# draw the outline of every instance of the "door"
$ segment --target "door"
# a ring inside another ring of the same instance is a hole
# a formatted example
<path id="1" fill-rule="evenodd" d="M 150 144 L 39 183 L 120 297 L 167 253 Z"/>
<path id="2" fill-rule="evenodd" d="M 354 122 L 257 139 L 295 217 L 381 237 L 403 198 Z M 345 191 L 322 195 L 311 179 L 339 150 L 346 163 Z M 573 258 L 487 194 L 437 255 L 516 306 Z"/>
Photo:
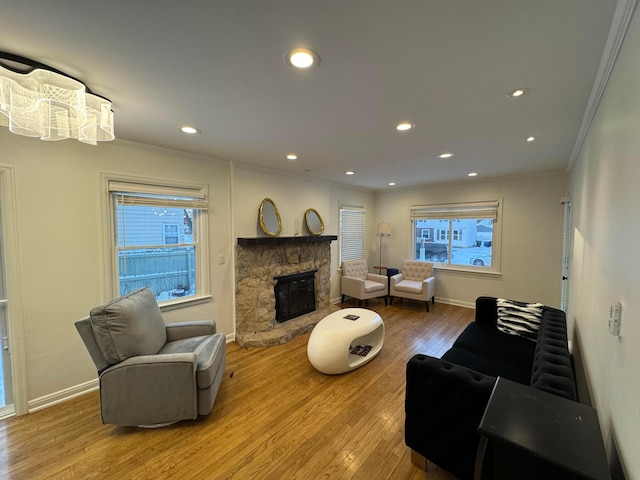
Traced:
<path id="1" fill-rule="evenodd" d="M 571 235 L 571 202 L 568 198 L 563 200 L 562 204 L 564 211 L 563 240 L 563 256 L 562 263 L 563 261 L 562 272 L 561 309 L 566 312 L 567 304 L 568 300 L 569 262 Z"/>
<path id="2" fill-rule="evenodd" d="M 13 412 L 13 393 L 11 367 L 11 361 L 9 343 L 9 321 L 8 317 L 9 311 L 6 293 L 6 288 L 4 262 L 4 248 L 2 224 L 2 207 L 0 204 L 0 346 L 1 350 L 0 361 L 0 419 L 4 414 Z"/>

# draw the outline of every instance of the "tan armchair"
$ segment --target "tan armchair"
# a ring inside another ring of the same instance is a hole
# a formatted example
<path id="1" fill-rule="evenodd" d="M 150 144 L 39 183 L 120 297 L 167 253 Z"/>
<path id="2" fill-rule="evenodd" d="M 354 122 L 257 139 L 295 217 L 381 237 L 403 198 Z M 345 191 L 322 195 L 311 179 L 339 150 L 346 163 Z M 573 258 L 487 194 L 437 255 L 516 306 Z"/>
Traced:
<path id="1" fill-rule="evenodd" d="M 207 414 L 211 411 L 224 373 L 226 358 L 226 336 L 216 332 L 215 323 L 210 321 L 196 321 L 181 323 L 165 324 L 154 295 L 148 287 L 130 293 L 106 304 L 92 309 L 89 316 L 74 323 L 98 371 L 100 390 L 100 404 L 103 423 L 125 426 L 139 426 L 156 427 Z"/>
<path id="2" fill-rule="evenodd" d="M 369 273 L 367 264 L 365 260 L 350 260 L 342 262 L 342 281 L 341 290 L 343 303 L 346 295 L 359 300 L 358 305 L 361 305 L 362 301 L 371 298 L 380 297 L 384 296 L 385 305 L 387 304 L 388 286 L 388 277 L 384 275 Z"/>
<path id="3" fill-rule="evenodd" d="M 433 304 L 435 304 L 435 278 L 433 275 L 433 264 L 429 262 L 416 261 L 410 260 L 404 260 L 403 265 L 402 272 L 392 276 L 390 279 L 390 304 L 392 304 L 394 297 L 406 298 L 425 302 L 427 311 L 429 311 L 429 306 L 428 302 L 431 298 Z"/>

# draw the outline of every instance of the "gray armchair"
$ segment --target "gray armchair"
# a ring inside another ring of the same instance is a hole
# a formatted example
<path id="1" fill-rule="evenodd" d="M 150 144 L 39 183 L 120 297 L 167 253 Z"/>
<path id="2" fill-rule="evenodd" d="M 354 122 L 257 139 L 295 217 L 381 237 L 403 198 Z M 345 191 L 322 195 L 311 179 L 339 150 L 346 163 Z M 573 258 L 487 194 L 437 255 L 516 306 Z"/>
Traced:
<path id="1" fill-rule="evenodd" d="M 224 372 L 226 360 L 226 340 L 224 334 L 217 334 L 215 323 L 210 321 L 196 321 L 184 323 L 165 324 L 155 298 L 150 289 L 144 288 L 130 293 L 106 304 L 92 309 L 89 316 L 74 323 L 96 366 L 99 376 L 102 423 L 126 426 L 160 426 L 208 414 L 212 409 Z"/>

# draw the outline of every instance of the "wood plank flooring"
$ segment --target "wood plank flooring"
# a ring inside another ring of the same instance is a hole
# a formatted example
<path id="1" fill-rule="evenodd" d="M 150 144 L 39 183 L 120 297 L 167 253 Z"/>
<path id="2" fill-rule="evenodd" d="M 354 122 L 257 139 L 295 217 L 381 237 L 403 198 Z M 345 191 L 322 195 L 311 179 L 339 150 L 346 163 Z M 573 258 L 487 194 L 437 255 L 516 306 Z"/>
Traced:
<path id="1" fill-rule="evenodd" d="M 384 346 L 379 355 L 367 365 L 347 374 L 332 376 L 321 374 L 310 365 L 306 355 L 307 334 L 276 347 L 244 348 L 229 343 L 225 376 L 213 410 L 208 416 L 158 429 L 127 428 L 103 425 L 100 420 L 98 392 L 94 392 L 42 411 L 0 421 L 0 478 L 17 480 L 64 479 L 275 479 L 408 479 L 451 480 L 452 476 L 436 467 L 426 473 L 410 463 L 410 451 L 404 443 L 404 398 L 406 361 L 417 352 L 440 357 L 465 326 L 473 320 L 474 310 L 438 303 L 427 314 L 423 303 L 406 300 L 389 307 L 374 298 L 367 307 L 380 313 L 385 322 L 386 334 Z M 342 307 L 355 307 L 355 302 L 347 301 Z"/>

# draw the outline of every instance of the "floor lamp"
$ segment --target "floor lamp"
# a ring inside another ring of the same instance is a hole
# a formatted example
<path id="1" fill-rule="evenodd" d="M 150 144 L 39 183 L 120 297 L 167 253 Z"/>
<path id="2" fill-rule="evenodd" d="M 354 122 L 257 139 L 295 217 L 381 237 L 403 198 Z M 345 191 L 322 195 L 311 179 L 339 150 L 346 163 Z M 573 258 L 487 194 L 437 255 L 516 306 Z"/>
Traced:
<path id="1" fill-rule="evenodd" d="M 380 252 L 379 265 L 374 267 L 374 268 L 379 270 L 380 275 L 382 270 L 387 268 L 382 265 L 382 238 L 387 236 L 391 236 L 390 224 L 383 222 L 377 225 L 377 231 L 376 235 L 380 237 Z"/>

